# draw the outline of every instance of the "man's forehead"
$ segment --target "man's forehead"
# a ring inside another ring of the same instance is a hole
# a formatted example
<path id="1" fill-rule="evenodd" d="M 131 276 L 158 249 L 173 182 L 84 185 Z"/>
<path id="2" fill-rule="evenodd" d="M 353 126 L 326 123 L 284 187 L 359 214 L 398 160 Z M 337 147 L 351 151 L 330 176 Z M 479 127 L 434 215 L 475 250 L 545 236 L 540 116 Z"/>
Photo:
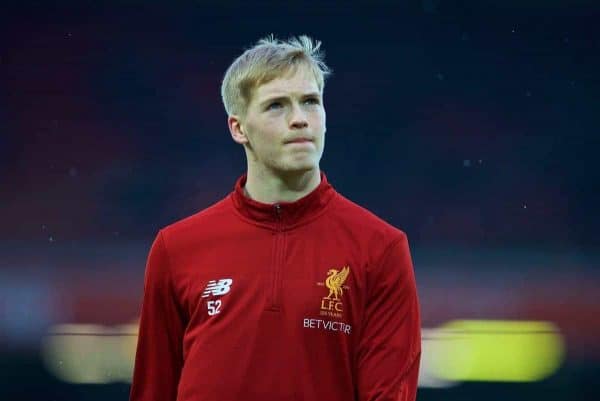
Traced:
<path id="1" fill-rule="evenodd" d="M 274 79 L 257 87 L 255 92 L 258 98 L 263 98 L 277 96 L 293 96 L 297 95 L 301 96 L 310 93 L 320 93 L 315 75 L 308 71 L 300 71 L 300 70 L 293 74 L 288 74 Z"/>

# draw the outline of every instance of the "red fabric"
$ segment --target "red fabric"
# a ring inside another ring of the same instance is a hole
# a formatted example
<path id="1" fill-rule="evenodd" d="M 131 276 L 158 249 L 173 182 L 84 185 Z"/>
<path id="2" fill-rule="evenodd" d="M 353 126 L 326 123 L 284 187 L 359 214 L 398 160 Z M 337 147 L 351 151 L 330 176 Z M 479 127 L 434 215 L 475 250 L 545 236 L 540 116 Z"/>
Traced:
<path id="1" fill-rule="evenodd" d="M 244 176 L 239 179 L 233 192 L 215 205 L 160 230 L 151 248 L 146 268 L 144 294 L 133 380 L 130 401 L 285 401 L 289 400 L 366 401 L 411 401 L 415 399 L 421 346 L 419 310 L 412 263 L 406 235 L 336 192 L 321 173 L 321 183 L 314 191 L 296 202 L 267 205 L 249 199 L 243 194 Z M 342 278 L 345 271 L 347 275 L 341 284 L 327 286 L 328 277 Z"/>

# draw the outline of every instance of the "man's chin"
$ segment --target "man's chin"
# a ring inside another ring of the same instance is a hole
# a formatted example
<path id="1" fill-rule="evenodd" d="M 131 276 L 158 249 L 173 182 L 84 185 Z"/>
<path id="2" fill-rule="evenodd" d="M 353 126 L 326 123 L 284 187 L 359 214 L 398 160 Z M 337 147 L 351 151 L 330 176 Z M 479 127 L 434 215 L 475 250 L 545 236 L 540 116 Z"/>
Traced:
<path id="1" fill-rule="evenodd" d="M 294 174 L 292 175 L 308 173 L 319 169 L 318 164 L 312 163 L 306 162 L 308 163 L 290 163 L 284 166 L 281 170 L 287 174 Z"/>

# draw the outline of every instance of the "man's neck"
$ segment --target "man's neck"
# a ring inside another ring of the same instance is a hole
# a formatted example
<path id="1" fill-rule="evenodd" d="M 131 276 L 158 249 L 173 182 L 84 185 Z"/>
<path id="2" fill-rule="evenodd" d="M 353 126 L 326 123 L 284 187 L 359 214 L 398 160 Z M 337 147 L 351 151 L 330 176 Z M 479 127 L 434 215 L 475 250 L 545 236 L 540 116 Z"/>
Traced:
<path id="1" fill-rule="evenodd" d="M 244 189 L 245 194 L 252 199 L 265 204 L 273 204 L 281 202 L 293 202 L 307 195 L 319 186 L 321 179 L 320 170 L 317 168 L 312 170 L 296 173 L 291 173 L 284 175 L 277 175 L 269 173 L 259 173 L 255 172 L 251 169 L 248 170 L 247 178 Z"/>

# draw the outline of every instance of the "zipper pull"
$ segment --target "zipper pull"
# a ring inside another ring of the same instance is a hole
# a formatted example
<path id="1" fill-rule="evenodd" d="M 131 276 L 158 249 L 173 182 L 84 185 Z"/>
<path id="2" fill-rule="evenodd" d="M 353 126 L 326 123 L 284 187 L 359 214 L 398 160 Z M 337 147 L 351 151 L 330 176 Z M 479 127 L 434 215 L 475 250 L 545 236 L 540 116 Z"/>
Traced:
<path id="1" fill-rule="evenodd" d="M 281 205 L 279 204 L 275 204 L 274 206 L 277 216 L 278 219 L 282 218 L 281 217 Z"/>

